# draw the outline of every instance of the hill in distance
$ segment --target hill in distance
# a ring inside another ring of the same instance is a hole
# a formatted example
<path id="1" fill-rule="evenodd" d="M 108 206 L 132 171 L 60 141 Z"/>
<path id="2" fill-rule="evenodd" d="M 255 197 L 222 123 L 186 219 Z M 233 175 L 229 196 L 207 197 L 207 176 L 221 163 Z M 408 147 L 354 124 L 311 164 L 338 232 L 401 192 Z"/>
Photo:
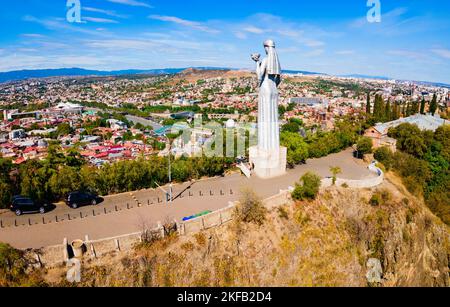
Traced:
<path id="1" fill-rule="evenodd" d="M 92 70 L 80 68 L 41 69 L 33 70 L 21 70 L 5 72 L 0 72 L 0 83 L 15 81 L 53 77 L 75 77 L 90 76 L 105 77 L 112 76 L 135 75 L 157 75 L 180 74 L 188 75 L 201 74 L 208 71 L 219 73 L 220 72 L 225 72 L 229 74 L 246 72 L 251 74 L 251 71 L 220 67 L 191 67 L 189 68 L 168 68 L 141 70 L 140 69 L 118 70 L 107 71 L 97 70 Z M 283 73 L 295 75 L 314 76 L 331 76 L 330 74 L 300 70 L 283 70 Z M 390 80 L 391 78 L 383 76 L 374 76 L 359 74 L 350 74 L 348 75 L 340 75 L 340 77 L 363 79 Z M 404 81 L 409 81 L 424 85 L 429 85 L 450 88 L 449 84 L 434 82 L 403 80 Z"/>
<path id="2" fill-rule="evenodd" d="M 165 68 L 161 69 L 139 70 L 135 69 L 125 70 L 105 71 L 97 70 L 91 70 L 79 68 L 63 68 L 59 69 L 50 69 L 28 70 L 22 70 L 6 72 L 0 72 L 0 83 L 11 81 L 15 81 L 39 78 L 55 77 L 82 76 L 109 76 L 132 75 L 144 74 L 153 75 L 176 74 L 185 70 L 187 68 Z M 219 69 L 221 68 L 203 67 L 198 67 L 197 70 L 208 70 Z"/>
<path id="3" fill-rule="evenodd" d="M 146 74 L 151 75 L 178 74 L 183 72 L 188 74 L 203 71 L 236 71 L 236 69 L 217 67 L 194 67 L 190 68 L 167 68 L 157 69 L 141 70 L 137 69 L 105 71 L 97 70 L 92 70 L 80 68 L 43 69 L 33 70 L 21 70 L 5 72 L 0 72 L 0 83 L 14 81 L 42 78 L 54 77 L 99 76 L 109 76 L 132 75 Z M 291 74 L 316 75 L 321 75 L 321 73 L 292 70 L 285 70 L 284 73 Z"/>

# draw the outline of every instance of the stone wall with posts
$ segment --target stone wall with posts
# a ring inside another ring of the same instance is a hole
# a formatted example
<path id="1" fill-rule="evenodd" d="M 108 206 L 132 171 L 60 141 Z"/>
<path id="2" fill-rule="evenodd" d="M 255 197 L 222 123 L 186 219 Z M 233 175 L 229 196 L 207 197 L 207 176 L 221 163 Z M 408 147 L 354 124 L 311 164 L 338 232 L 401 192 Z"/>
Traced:
<path id="1" fill-rule="evenodd" d="M 143 232 L 139 232 L 98 240 L 91 240 L 86 236 L 84 240 L 85 257 L 97 258 L 110 253 L 130 250 L 137 244 L 149 238 L 164 237 L 168 230 L 160 222 L 156 228 Z M 206 215 L 188 221 L 180 222 L 174 221 L 170 227 L 178 232 L 179 235 L 188 235 L 197 233 L 204 230 L 220 226 L 232 220 L 235 209 L 238 203 L 236 202 L 230 202 L 228 206 Z M 28 251 L 30 257 L 36 260 L 36 264 L 48 267 L 63 265 L 68 262 L 73 255 L 70 244 L 65 238 L 63 244 L 59 245 L 46 247 L 41 249 Z M 377 177 L 360 180 L 350 180 L 337 178 L 336 185 L 339 186 L 345 184 L 352 188 L 369 188 L 377 186 L 383 182 L 384 178 L 384 173 L 374 163 L 369 166 L 369 170 L 377 174 Z M 264 206 L 269 209 L 275 208 L 284 205 L 290 201 L 292 187 L 288 190 L 281 190 L 279 194 L 263 200 Z M 332 178 L 326 178 L 322 180 L 322 189 L 332 185 Z M 128 203 L 126 209 L 130 209 Z M 120 210 L 116 206 L 116 211 Z M 105 211 L 105 214 L 109 213 Z"/>
<path id="2" fill-rule="evenodd" d="M 132 248 L 146 239 L 146 235 L 153 237 L 163 238 L 168 230 L 167 227 L 172 227 L 172 230 L 176 230 L 180 236 L 194 234 L 209 229 L 220 226 L 232 220 L 234 211 L 238 203 L 236 202 L 230 202 L 228 206 L 201 217 L 196 218 L 188 221 L 180 222 L 175 221 L 170 226 L 159 223 L 156 228 L 143 232 L 138 232 L 115 237 L 108 238 L 97 240 L 90 240 L 87 235 L 84 240 L 84 257 L 93 258 L 98 258 L 110 253 L 131 250 Z M 66 264 L 73 256 L 72 248 L 67 239 L 63 239 L 63 244 L 42 248 L 42 249 L 27 251 L 33 258 L 38 260 L 39 264 L 46 267 L 53 267 Z M 280 191 L 280 193 L 267 199 L 263 200 L 263 204 L 269 209 L 285 204 L 290 200 L 290 191 Z"/>
<path id="3" fill-rule="evenodd" d="M 232 220 L 235 209 L 239 202 L 230 202 L 228 206 L 222 209 L 213 212 L 207 215 L 203 216 L 184 222 L 178 224 L 179 232 L 180 235 L 187 235 L 195 233 L 222 225 Z M 273 208 L 281 206 L 289 202 L 291 193 L 289 190 L 281 190 L 279 194 L 263 200 L 263 205 L 269 210 Z"/>
<path id="4" fill-rule="evenodd" d="M 84 243 L 84 257 L 93 258 L 97 258 L 111 253 L 130 250 L 137 244 L 141 243 L 146 239 L 146 235 L 150 235 L 153 237 L 164 237 L 165 233 L 165 228 L 159 223 L 158 227 L 144 232 L 137 232 L 114 237 L 106 238 L 98 240 L 90 240 L 87 235 L 83 241 Z M 47 267 L 53 267 L 63 265 L 68 262 L 69 259 L 73 257 L 73 253 L 71 245 L 65 238 L 62 244 L 29 251 L 27 252 L 41 265 Z"/>

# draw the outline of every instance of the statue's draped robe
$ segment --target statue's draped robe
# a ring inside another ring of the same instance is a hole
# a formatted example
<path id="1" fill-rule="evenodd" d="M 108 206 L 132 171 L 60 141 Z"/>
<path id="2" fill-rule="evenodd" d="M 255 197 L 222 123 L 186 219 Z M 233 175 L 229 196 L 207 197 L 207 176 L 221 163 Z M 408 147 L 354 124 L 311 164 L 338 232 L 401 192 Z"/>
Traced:
<path id="1" fill-rule="evenodd" d="M 280 75 L 269 75 L 267 72 L 267 59 L 265 59 L 260 63 L 258 63 L 257 73 L 260 83 L 260 87 L 258 107 L 258 143 L 259 149 L 268 153 L 278 153 L 280 149 L 279 113 L 278 108 L 278 98 L 279 96 L 277 87 L 280 80 Z"/>

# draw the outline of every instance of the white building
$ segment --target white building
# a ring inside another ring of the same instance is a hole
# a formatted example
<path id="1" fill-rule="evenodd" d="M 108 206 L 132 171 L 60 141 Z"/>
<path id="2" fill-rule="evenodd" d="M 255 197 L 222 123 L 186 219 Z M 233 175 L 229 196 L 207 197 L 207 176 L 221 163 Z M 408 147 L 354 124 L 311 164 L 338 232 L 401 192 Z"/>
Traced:
<path id="1" fill-rule="evenodd" d="M 26 137 L 26 134 L 24 129 L 19 129 L 15 130 L 12 130 L 9 134 L 9 138 L 10 140 L 14 140 L 24 138 Z"/>

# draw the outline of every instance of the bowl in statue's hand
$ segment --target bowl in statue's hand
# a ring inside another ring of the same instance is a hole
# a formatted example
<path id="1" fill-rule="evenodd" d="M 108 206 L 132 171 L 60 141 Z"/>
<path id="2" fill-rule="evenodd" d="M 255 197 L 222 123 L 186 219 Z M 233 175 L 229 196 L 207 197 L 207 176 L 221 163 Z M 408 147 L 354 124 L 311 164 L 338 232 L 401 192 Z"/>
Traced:
<path id="1" fill-rule="evenodd" d="M 252 59 L 257 62 L 258 61 L 260 60 L 261 55 L 257 53 L 255 53 L 251 55 Z"/>

